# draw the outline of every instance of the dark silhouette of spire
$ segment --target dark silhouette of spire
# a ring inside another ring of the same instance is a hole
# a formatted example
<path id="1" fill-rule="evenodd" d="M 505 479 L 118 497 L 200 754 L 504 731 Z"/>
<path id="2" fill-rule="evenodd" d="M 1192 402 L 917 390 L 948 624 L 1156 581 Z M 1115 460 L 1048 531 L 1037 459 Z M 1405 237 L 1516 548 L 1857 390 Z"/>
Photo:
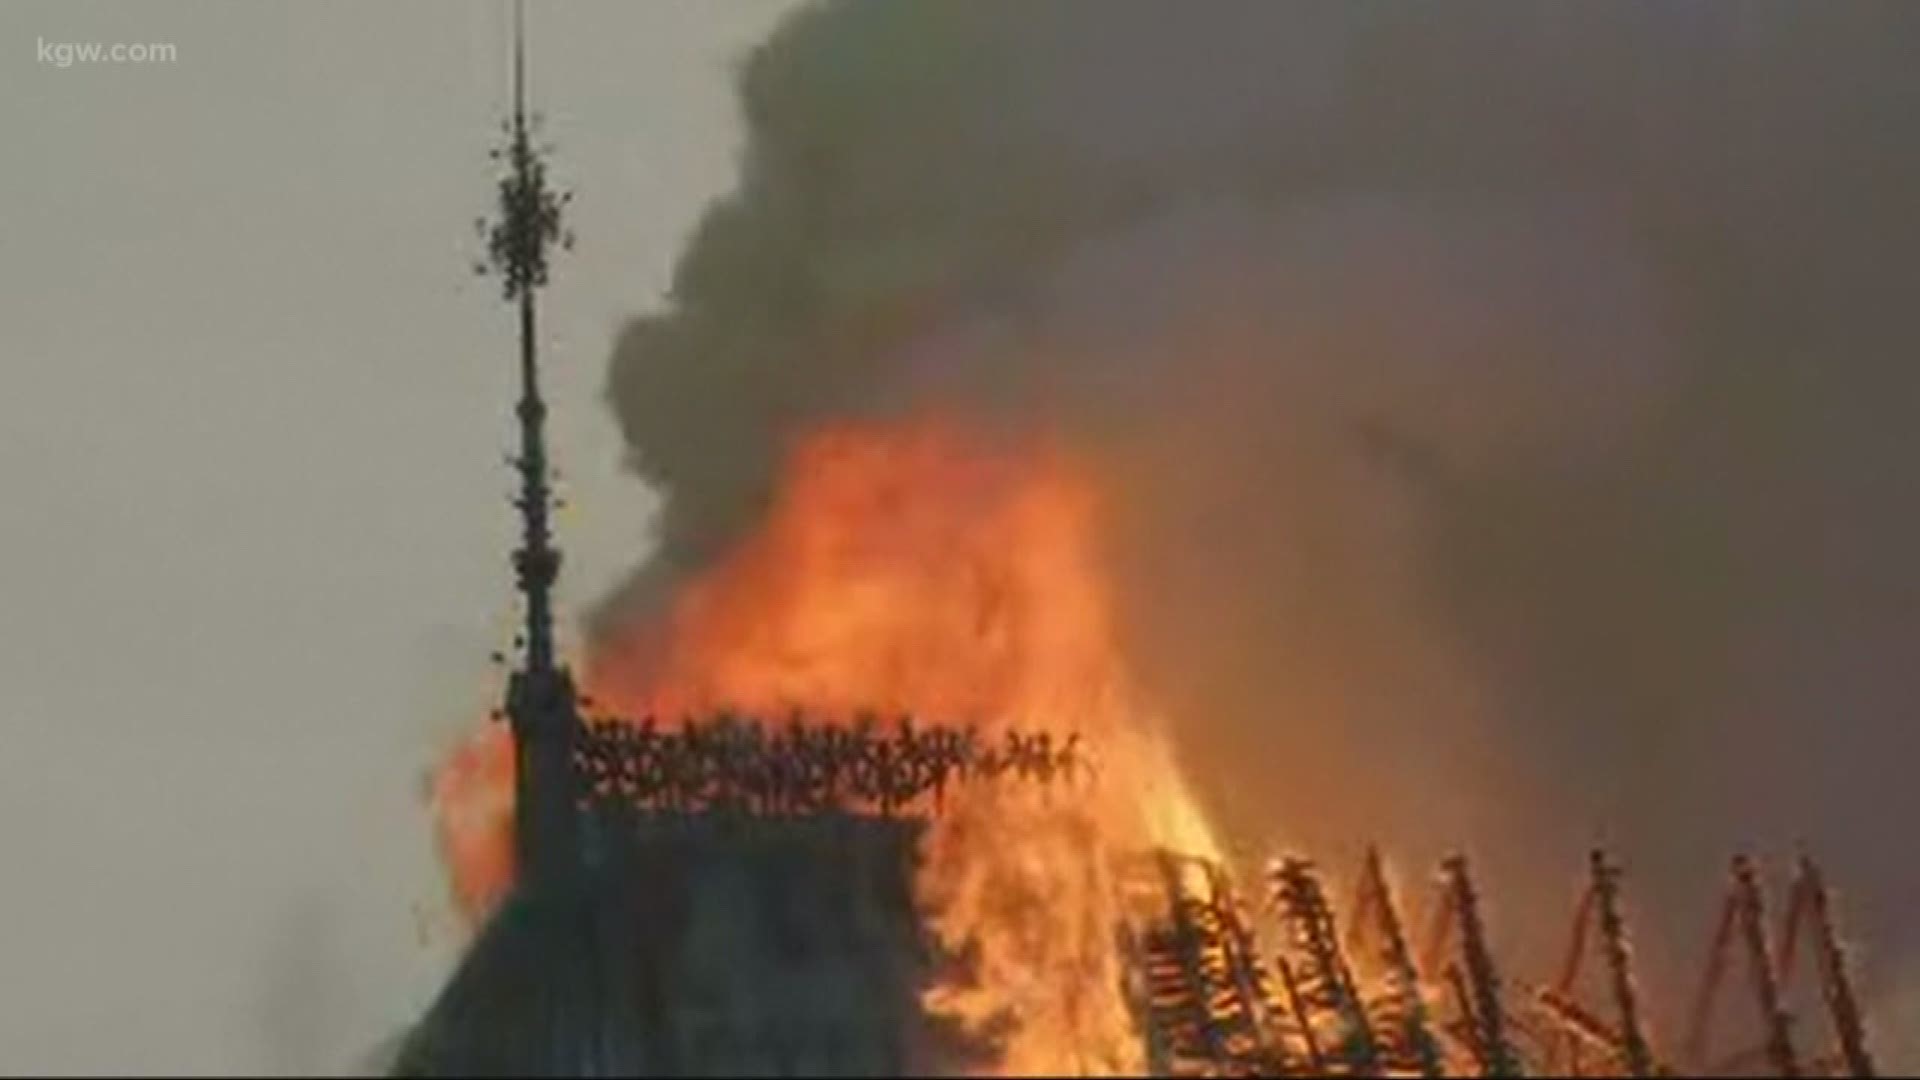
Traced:
<path id="1" fill-rule="evenodd" d="M 505 712 L 513 726 L 516 745 L 516 855 L 522 880 L 538 879 L 571 863 L 577 856 L 577 825 L 571 757 L 580 722 L 571 677 L 554 655 L 553 592 L 562 558 L 553 541 L 550 516 L 554 505 L 544 427 L 547 409 L 541 394 L 537 348 L 537 292 L 547 284 L 551 247 L 571 245 L 560 214 L 569 197 L 549 187 L 542 151 L 534 145 L 526 102 L 524 28 L 520 3 L 514 8 L 513 107 L 505 147 L 492 153 L 506 168 L 498 183 L 497 214 L 486 231 L 488 261 L 484 268 L 500 275 L 504 299 L 516 306 L 519 319 L 520 396 L 515 411 L 519 422 L 520 450 L 513 462 L 520 480 L 514 503 L 521 520 L 521 540 L 512 558 L 525 621 L 516 641 L 522 662 L 510 679 Z"/>
<path id="2" fill-rule="evenodd" d="M 540 392 L 536 334 L 536 293 L 548 280 L 548 255 L 551 244 L 568 242 L 559 218 L 568 197 L 548 187 L 542 154 L 533 146 L 525 100 L 524 38 L 520 6 L 516 4 L 513 72 L 514 90 L 509 142 L 502 155 L 509 169 L 499 182 L 499 210 L 488 237 L 490 266 L 501 275 L 505 299 L 517 304 L 520 323 L 521 395 L 515 411 L 520 422 L 521 450 L 515 462 L 521 483 L 515 503 L 522 518 L 522 540 L 513 560 L 526 607 L 523 639 L 526 671 L 548 671 L 554 667 L 552 592 L 561 558 L 551 539 L 550 514 L 553 502 L 544 432 L 546 406 Z"/>

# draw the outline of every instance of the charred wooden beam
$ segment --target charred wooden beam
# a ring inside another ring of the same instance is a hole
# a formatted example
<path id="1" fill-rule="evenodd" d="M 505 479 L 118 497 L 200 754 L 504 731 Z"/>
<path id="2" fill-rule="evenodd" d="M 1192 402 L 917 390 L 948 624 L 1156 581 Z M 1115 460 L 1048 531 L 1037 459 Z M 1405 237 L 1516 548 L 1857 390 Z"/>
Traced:
<path id="1" fill-rule="evenodd" d="M 1610 975 L 1625 1062 L 1632 1076 L 1647 1076 L 1653 1073 L 1653 1058 L 1641 1021 L 1636 989 L 1633 981 L 1624 920 L 1619 907 L 1619 869 L 1610 865 L 1603 850 L 1595 849 L 1590 854 L 1592 890 L 1599 916 L 1602 944 Z"/>
<path id="2" fill-rule="evenodd" d="M 1704 1067 L 1707 1050 L 1707 1038 L 1713 1010 L 1724 975 L 1736 923 L 1734 896 L 1730 892 L 1723 901 L 1710 946 L 1700 986 L 1690 1011 L 1685 1051 L 1689 1067 L 1697 1070 Z"/>
<path id="3" fill-rule="evenodd" d="M 1379 1071 L 1379 1048 L 1336 932 L 1333 914 L 1309 861 L 1286 857 L 1270 867 L 1271 898 L 1294 947 L 1304 962 L 1305 1000 L 1309 1006 L 1318 1006 L 1334 1014 L 1343 1030 L 1342 1056 L 1349 1068 L 1371 1076 Z"/>
<path id="4" fill-rule="evenodd" d="M 1840 1055 L 1850 1077 L 1873 1077 L 1876 1068 L 1867 1048 L 1864 1027 L 1853 991 L 1844 953 L 1831 912 L 1830 899 L 1820 870 L 1809 857 L 1801 856 L 1795 890 L 1804 900 L 1813 925 L 1822 994 L 1832 1022 Z M 1788 963 L 1789 951 L 1782 959 L 1783 973 Z"/>
<path id="5" fill-rule="evenodd" d="M 1791 1037 L 1788 1017 L 1782 1005 L 1773 957 L 1766 935 L 1763 898 L 1751 860 L 1742 854 L 1732 860 L 1733 906 L 1743 947 L 1747 953 L 1750 979 L 1765 1034 L 1768 1059 L 1779 1075 L 1791 1078 L 1801 1076 L 1801 1068 Z"/>
<path id="6" fill-rule="evenodd" d="M 1400 1056 L 1410 1058 L 1422 1077 L 1441 1076 L 1440 1052 L 1431 1030 L 1422 984 L 1407 944 L 1401 919 L 1377 848 L 1370 846 L 1366 853 L 1361 887 L 1355 903 L 1356 931 L 1363 936 L 1367 925 L 1364 916 L 1371 913 L 1373 927 L 1379 938 L 1379 954 L 1385 974 L 1393 1010 L 1394 1048 Z"/>
<path id="7" fill-rule="evenodd" d="M 1288 1009 L 1299 1029 L 1311 1075 L 1324 1075 L 1326 1071 L 1326 1062 L 1313 1027 L 1312 1019 L 1292 966 L 1284 956 L 1276 957 L 1275 965 L 1285 993 Z"/>
<path id="8" fill-rule="evenodd" d="M 1478 900 L 1464 856 L 1452 855 L 1443 864 L 1448 900 L 1454 911 L 1453 923 L 1459 930 L 1464 975 L 1478 1020 L 1487 1074 L 1494 1077 L 1519 1077 L 1522 1073 L 1518 1059 L 1505 1031 L 1505 1012 L 1502 1005 L 1498 974 L 1487 943 Z"/>

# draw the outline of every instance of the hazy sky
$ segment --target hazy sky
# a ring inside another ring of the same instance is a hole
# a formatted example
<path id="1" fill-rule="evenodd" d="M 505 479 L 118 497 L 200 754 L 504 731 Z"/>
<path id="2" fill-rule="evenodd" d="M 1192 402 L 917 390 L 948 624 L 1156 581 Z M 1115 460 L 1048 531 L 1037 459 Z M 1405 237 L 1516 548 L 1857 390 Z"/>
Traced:
<path id="1" fill-rule="evenodd" d="M 6 501 L 0 600 L 6 747 L 0 754 L 0 1071 L 342 1071 L 411 1019 L 437 988 L 454 946 L 418 782 L 437 747 L 480 715 L 496 687 L 486 656 L 508 633 L 510 323 L 492 281 L 472 278 L 473 218 L 489 208 L 488 148 L 506 96 L 504 3 L 80 3 L 50 0 L 0 6 L 0 125 L 9 143 L 0 181 L 0 490 Z M 739 135 L 729 83 L 733 62 L 776 19 L 781 2 L 651 0 L 533 7 L 531 64 L 582 243 L 558 271 L 547 318 L 559 456 L 577 510 L 561 524 L 569 602 L 595 595 L 642 554 L 649 505 L 618 467 L 619 445 L 597 397 L 615 327 L 658 295 L 686 228 L 731 178 Z M 172 43 L 174 63 L 58 66 L 39 60 L 40 41 Z"/>

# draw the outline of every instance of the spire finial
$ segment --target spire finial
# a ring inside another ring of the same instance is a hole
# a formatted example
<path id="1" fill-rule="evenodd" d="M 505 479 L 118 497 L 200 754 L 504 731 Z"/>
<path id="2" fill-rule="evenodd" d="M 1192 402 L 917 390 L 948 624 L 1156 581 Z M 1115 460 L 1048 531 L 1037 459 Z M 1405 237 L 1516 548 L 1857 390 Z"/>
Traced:
<path id="1" fill-rule="evenodd" d="M 516 131 L 524 130 L 525 110 L 524 14 L 524 0 L 515 0 L 513 8 L 514 18 L 513 84 L 514 106 L 514 123 Z"/>

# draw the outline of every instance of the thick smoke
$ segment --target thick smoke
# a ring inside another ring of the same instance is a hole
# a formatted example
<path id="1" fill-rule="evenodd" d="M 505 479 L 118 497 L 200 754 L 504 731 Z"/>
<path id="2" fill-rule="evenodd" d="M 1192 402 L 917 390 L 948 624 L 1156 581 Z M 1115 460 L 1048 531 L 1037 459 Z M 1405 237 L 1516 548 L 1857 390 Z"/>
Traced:
<path id="1" fill-rule="evenodd" d="M 1078 441 L 1112 479 L 1133 650 L 1231 836 L 1304 845 L 1337 865 L 1371 835 L 1415 861 L 1462 842 L 1500 886 L 1493 915 L 1508 939 L 1536 951 L 1561 930 L 1586 844 L 1604 838 L 1629 860 L 1647 977 L 1675 1002 L 1691 989 L 1727 853 L 1743 844 L 1779 858 L 1801 841 L 1826 858 L 1860 937 L 1871 993 L 1889 994 L 1920 946 L 1901 914 L 1920 904 L 1920 879 L 1899 836 L 1920 806 L 1914 709 L 1920 698 L 1920 484 L 1914 480 L 1920 179 L 1920 5 L 1397 4 L 1055 0 L 1041 4 L 834 3 L 803 10 L 749 58 L 740 89 L 749 132 L 739 189 L 711 210 L 680 262 L 669 307 L 628 327 L 612 360 L 609 393 L 640 473 L 666 493 L 661 552 L 600 613 L 603 626 L 650 612 L 665 588 L 752 526 L 785 440 L 825 418 L 902 411 L 932 400 L 988 422 L 1048 426 Z"/>

